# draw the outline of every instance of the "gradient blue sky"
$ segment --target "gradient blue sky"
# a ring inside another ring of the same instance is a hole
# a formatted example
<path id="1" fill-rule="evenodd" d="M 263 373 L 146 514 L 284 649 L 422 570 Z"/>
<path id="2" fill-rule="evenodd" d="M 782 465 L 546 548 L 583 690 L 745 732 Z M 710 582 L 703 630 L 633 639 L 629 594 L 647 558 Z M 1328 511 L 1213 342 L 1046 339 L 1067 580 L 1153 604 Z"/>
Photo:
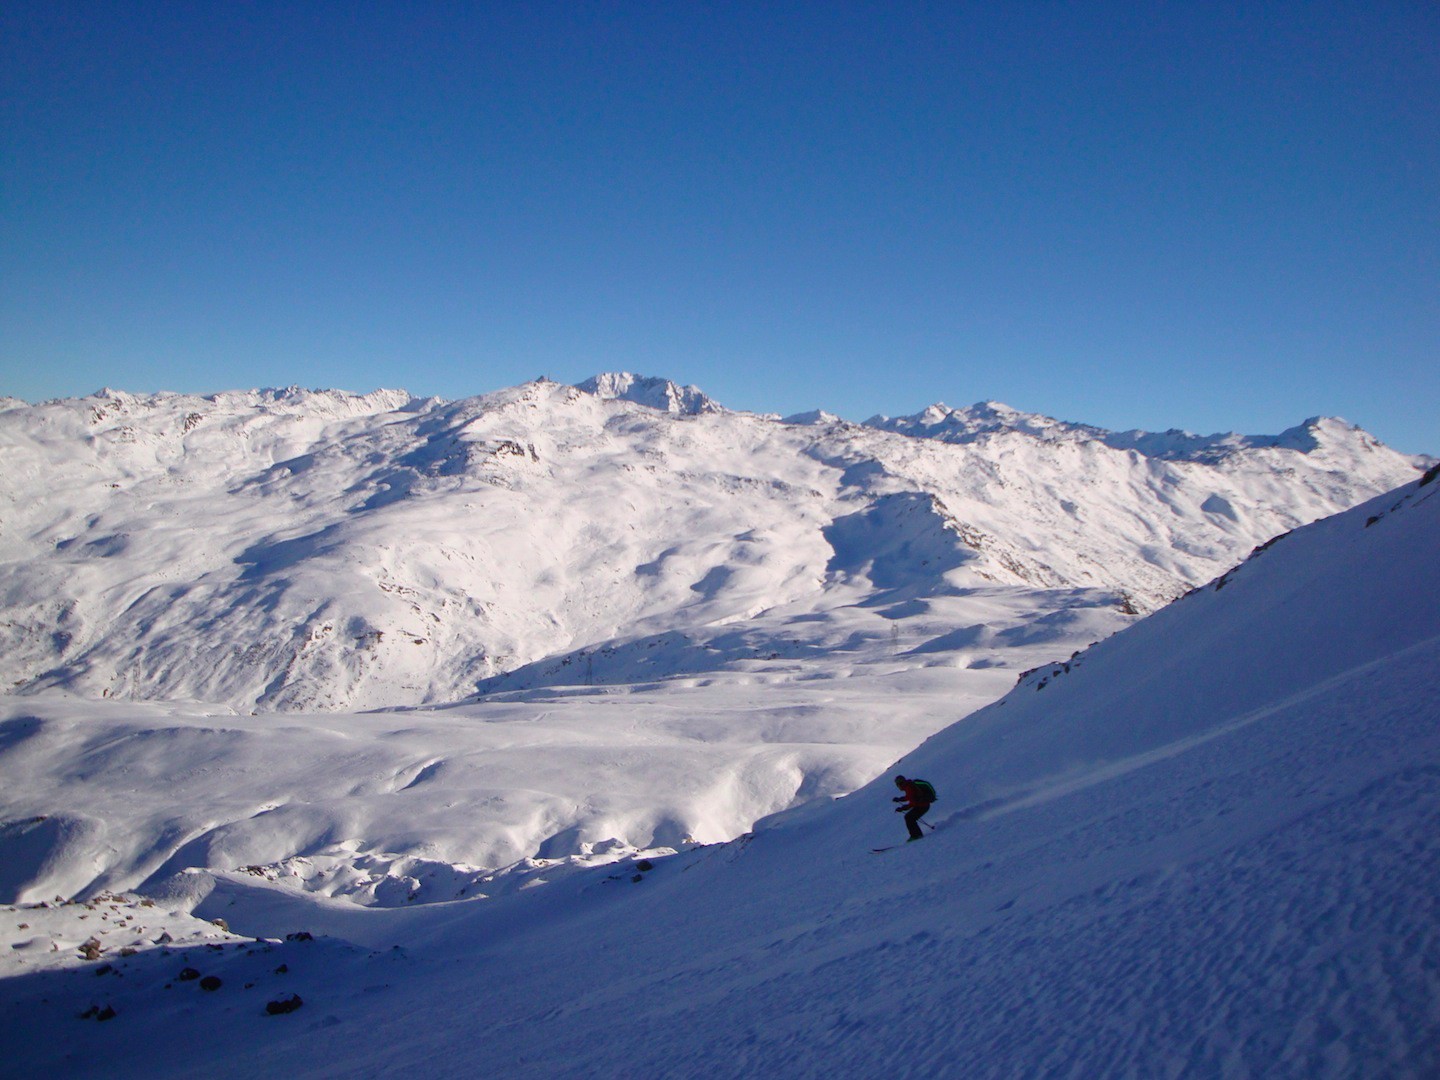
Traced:
<path id="1" fill-rule="evenodd" d="M 1352 3 L 328 3 L 7 3 L 1 9 L 0 392 L 33 400 L 100 389 L 203 391 L 286 384 L 366 390 L 383 385 L 455 399 L 545 375 L 571 383 L 600 370 L 631 370 L 696 384 L 730 407 L 785 413 L 820 407 L 853 419 L 987 399 L 1107 427 L 1272 433 L 1316 413 L 1345 415 L 1401 450 L 1440 453 L 1440 11 L 1434 0 Z"/>

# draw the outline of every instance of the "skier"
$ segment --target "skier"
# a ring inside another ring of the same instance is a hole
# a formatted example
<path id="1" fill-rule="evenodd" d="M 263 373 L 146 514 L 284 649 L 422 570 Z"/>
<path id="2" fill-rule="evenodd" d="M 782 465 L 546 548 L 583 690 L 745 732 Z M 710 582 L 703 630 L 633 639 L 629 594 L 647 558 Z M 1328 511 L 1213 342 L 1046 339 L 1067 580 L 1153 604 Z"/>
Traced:
<path id="1" fill-rule="evenodd" d="M 928 811 L 936 798 L 934 788 L 926 780 L 908 779 L 902 775 L 896 775 L 895 784 L 904 793 L 891 801 L 906 804 L 896 807 L 896 812 L 902 812 L 910 835 L 907 843 L 922 839 L 924 835 L 918 822 Z"/>

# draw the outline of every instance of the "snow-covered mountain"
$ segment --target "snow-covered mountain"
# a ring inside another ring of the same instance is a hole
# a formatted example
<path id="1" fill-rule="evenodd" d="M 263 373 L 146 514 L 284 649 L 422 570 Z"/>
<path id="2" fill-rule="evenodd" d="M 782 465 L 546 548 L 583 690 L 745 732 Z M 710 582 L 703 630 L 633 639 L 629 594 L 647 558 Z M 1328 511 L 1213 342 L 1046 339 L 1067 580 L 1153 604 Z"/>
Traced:
<path id="1" fill-rule="evenodd" d="M 680 386 L 665 378 L 637 376 L 631 373 L 605 373 L 590 378 L 577 385 L 580 390 L 602 398 L 628 401 L 670 413 L 692 416 L 723 411 L 721 407 L 695 386 Z"/>
<path id="2" fill-rule="evenodd" d="M 1098 442 L 1117 450 L 1133 450 L 1144 456 L 1169 461 L 1186 461 L 1216 464 L 1244 450 L 1287 449 L 1307 454 L 1323 448 L 1348 460 L 1347 464 L 1363 473 L 1369 455 L 1385 447 L 1366 432 L 1337 418 L 1313 417 L 1277 435 L 1245 435 L 1222 433 L 1204 436 L 1178 429 L 1155 433 L 1134 429 L 1122 433 L 1023 412 L 989 400 L 961 409 L 951 409 L 940 402 L 912 416 L 894 418 L 878 415 L 866 420 L 866 426 L 956 444 L 972 444 L 991 436 L 1021 432 L 1044 442 Z"/>
<path id="3" fill-rule="evenodd" d="M 1168 461 L 1093 439 L 1036 437 L 1056 423 L 1032 416 L 959 446 L 814 416 L 803 422 L 728 411 L 659 381 L 608 375 L 586 390 L 543 381 L 452 404 L 385 390 L 365 396 L 295 390 L 143 398 L 117 393 L 0 411 L 5 513 L 0 516 L 0 629 L 21 744 L 87 760 L 85 799 L 65 801 L 6 774 L 0 820 L 0 897 L 91 894 L 153 882 L 188 866 L 259 865 L 314 892 L 370 903 L 449 899 L 526 856 L 582 863 L 596 854 L 728 840 L 774 811 L 855 789 L 920 740 L 1005 693 L 1020 672 L 1070 655 L 1232 565 L 1275 534 L 1415 474 L 1413 462 L 1340 423 L 1315 423 L 1313 445 L 1238 447 L 1210 462 Z M 90 701 L 81 724 L 62 702 L 77 693 Z"/>
<path id="4" fill-rule="evenodd" d="M 993 668 L 1036 659 L 1011 650 L 1026 643 L 1070 652 L 1222 572 L 1268 538 L 1404 482 L 1422 465 L 1339 421 L 1315 420 L 1276 438 L 1117 435 L 991 405 L 856 426 L 819 414 L 790 420 L 725 410 L 693 387 L 611 373 L 572 387 L 543 380 L 464 401 L 415 400 L 403 392 L 251 391 L 205 397 L 116 393 L 0 409 L 0 643 L 10 692 L 66 691 L 92 697 L 195 700 L 260 711 L 343 710 L 445 702 L 550 684 L 609 684 L 761 668 L 760 676 L 796 677 L 806 657 L 846 647 L 862 662 L 905 654 L 966 668 L 994 694 Z"/>
<path id="5" fill-rule="evenodd" d="M 444 904 L 342 904 L 270 867 L 211 864 L 155 883 L 150 894 L 0 909 L 0 1035 L 16 1075 L 390 1075 L 424 1066 L 443 1075 L 585 1076 L 1098 1075 L 1433 1076 L 1440 1068 L 1440 844 L 1440 468 L 1392 492 L 1278 539 L 1211 583 L 1067 661 L 1040 665 L 1000 700 L 937 733 L 873 782 L 836 801 L 814 799 L 731 843 L 645 859 L 532 860 L 516 872 L 526 886 Z M 386 802 L 409 829 L 429 799 L 440 844 L 460 813 L 442 811 L 452 756 L 392 777 L 383 761 L 397 742 L 448 746 L 496 705 L 354 717 L 375 725 L 361 733 L 319 717 L 203 719 L 151 703 L 86 703 L 44 694 L 5 701 L 0 768 L 32 800 L 91 814 L 118 841 L 137 817 L 211 798 L 253 801 L 269 770 L 284 770 L 279 806 L 249 804 L 251 839 L 322 826 L 317 804 L 303 815 L 306 775 L 370 803 Z M 45 855 L 49 880 L 84 881 L 103 845 L 65 844 L 67 825 L 37 817 L 8 826 L 4 868 Z M 765 710 L 734 671 L 708 688 L 668 682 L 625 697 L 542 695 L 532 701 L 628 714 L 642 699 L 681 718 L 702 689 L 730 700 L 736 714 Z M 890 802 L 892 771 L 928 778 L 941 792 L 925 842 L 871 854 L 904 835 Z M 874 711 L 943 708 L 952 684 L 858 672 L 851 678 Z M 365 824 L 336 813 L 327 828 L 336 843 Z M 835 654 L 815 658 L 817 675 L 835 672 Z M 149 790 L 168 765 L 168 790 Z"/>

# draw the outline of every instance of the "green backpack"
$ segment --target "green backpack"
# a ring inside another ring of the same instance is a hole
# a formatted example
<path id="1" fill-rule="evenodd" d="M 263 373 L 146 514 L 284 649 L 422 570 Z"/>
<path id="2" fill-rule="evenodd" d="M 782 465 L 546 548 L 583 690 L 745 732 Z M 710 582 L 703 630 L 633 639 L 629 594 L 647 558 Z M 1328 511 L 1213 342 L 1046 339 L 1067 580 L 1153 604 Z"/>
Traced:
<path id="1" fill-rule="evenodd" d="M 910 778 L 910 783 L 914 785 L 922 796 L 932 803 L 938 801 L 938 797 L 932 784 L 928 781 L 914 778 Z"/>

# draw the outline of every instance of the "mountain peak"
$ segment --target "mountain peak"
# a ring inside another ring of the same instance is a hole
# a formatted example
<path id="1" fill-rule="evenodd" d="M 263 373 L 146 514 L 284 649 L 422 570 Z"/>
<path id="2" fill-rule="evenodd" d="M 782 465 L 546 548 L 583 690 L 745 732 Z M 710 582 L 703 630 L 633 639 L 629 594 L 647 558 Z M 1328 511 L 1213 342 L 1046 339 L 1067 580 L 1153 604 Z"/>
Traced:
<path id="1" fill-rule="evenodd" d="M 1096 430 L 1084 425 L 1069 424 L 1040 414 L 1026 413 L 995 400 L 985 400 L 963 408 L 953 409 L 938 401 L 917 414 L 893 418 L 881 415 L 874 416 L 865 422 L 866 426 L 921 438 L 928 438 L 955 444 L 971 443 L 989 435 L 1018 432 L 1049 440 L 1093 434 Z"/>
<path id="2" fill-rule="evenodd" d="M 781 422 L 787 425 L 796 426 L 817 426 L 830 425 L 844 422 L 836 415 L 821 409 L 816 409 L 784 417 Z"/>
<path id="3" fill-rule="evenodd" d="M 578 384 L 577 389 L 604 399 L 623 400 L 673 414 L 693 416 L 724 411 L 722 407 L 695 386 L 683 386 L 664 378 L 641 376 L 627 372 L 600 373 Z"/>

